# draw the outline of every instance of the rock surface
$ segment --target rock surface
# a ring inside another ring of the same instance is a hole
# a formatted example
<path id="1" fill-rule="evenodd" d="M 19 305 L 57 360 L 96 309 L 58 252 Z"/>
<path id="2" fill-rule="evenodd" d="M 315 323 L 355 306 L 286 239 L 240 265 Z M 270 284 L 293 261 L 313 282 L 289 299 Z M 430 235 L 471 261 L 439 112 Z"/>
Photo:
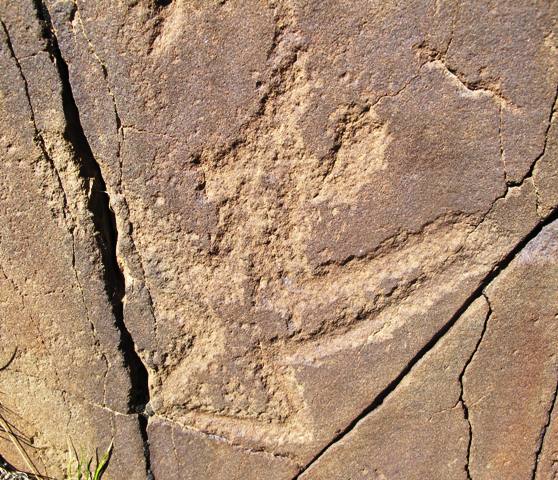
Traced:
<path id="1" fill-rule="evenodd" d="M 555 408 L 558 377 L 558 127 L 555 113 L 558 88 L 558 2 L 551 0 L 518 2 L 429 0 L 336 2 L 203 0 L 0 0 L 0 154 L 0 336 L 1 412 L 28 442 L 30 455 L 42 473 L 57 477 L 65 467 L 67 439 L 89 451 L 116 442 L 107 479 L 462 479 L 558 479 L 558 414 Z M 26 467 L 3 435 L 0 454 L 17 466 Z"/>

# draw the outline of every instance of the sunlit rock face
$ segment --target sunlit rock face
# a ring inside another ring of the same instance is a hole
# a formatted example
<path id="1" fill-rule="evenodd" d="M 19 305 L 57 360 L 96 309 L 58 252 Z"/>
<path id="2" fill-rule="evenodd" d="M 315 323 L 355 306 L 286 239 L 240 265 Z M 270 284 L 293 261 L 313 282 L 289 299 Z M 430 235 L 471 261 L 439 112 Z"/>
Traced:
<path id="1" fill-rule="evenodd" d="M 554 411 L 558 365 L 558 246 L 558 138 L 555 113 L 558 82 L 558 5 L 548 0 L 525 2 L 432 1 L 160 0 L 0 0 L 0 155 L 0 352 L 1 412 L 30 442 L 29 454 L 38 472 L 57 477 L 66 467 L 67 439 L 88 451 L 105 448 L 114 437 L 114 451 L 106 474 L 108 479 L 461 479 L 554 478 L 558 437 Z M 9 439 L 0 439 L 0 454 L 16 467 L 28 469 Z"/>

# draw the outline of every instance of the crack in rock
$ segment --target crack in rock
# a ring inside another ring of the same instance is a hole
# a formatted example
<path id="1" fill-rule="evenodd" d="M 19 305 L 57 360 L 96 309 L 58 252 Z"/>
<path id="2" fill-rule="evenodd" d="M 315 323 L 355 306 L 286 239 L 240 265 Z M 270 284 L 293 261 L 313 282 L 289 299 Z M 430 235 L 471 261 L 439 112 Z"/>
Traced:
<path id="1" fill-rule="evenodd" d="M 123 301 L 125 290 L 125 277 L 119 267 L 116 257 L 116 248 L 118 237 L 117 225 L 115 217 L 110 206 L 108 196 L 101 196 L 102 200 L 98 208 L 92 210 L 95 225 L 105 235 L 106 245 L 99 245 L 101 250 L 106 273 L 105 282 L 112 303 L 115 323 L 120 333 L 120 348 L 129 372 L 132 385 L 129 401 L 129 408 L 131 413 L 139 413 L 140 431 L 142 435 L 144 444 L 144 451 L 147 467 L 147 475 L 150 475 L 149 447 L 146 429 L 146 422 L 142 420 L 146 405 L 149 401 L 149 383 L 147 370 L 136 351 L 134 341 L 124 322 L 123 309 Z M 42 0 L 34 0 L 39 19 L 46 27 L 45 32 L 47 36 L 49 51 L 55 60 L 62 88 L 62 93 L 64 104 L 64 112 L 68 127 L 71 131 L 69 137 L 77 157 L 85 169 L 92 170 L 93 176 L 98 183 L 100 192 L 106 190 L 106 184 L 103 178 L 100 166 L 94 157 L 80 121 L 79 110 L 74 98 L 70 81 L 68 67 L 61 53 L 47 6 Z"/>
<path id="2" fill-rule="evenodd" d="M 484 291 L 481 295 L 484 297 L 488 306 L 488 310 L 485 316 L 481 333 L 473 351 L 467 360 L 462 371 L 459 376 L 460 394 L 458 402 L 462 406 L 464 417 L 468 425 L 469 437 L 467 447 L 467 452 L 465 469 L 468 480 L 472 480 L 471 472 L 469 467 L 470 463 L 471 450 L 473 438 L 473 429 L 471 421 L 469 417 L 469 407 L 464 397 L 464 377 L 478 350 L 484 338 L 487 328 L 489 320 L 492 314 L 492 307 L 489 299 L 486 293 Z"/>
<path id="3" fill-rule="evenodd" d="M 546 218 L 538 223 L 484 278 L 479 285 L 445 324 L 415 355 L 394 379 L 376 396 L 372 402 L 343 429 L 323 448 L 294 476 L 293 480 L 299 480 L 308 469 L 319 461 L 321 457 L 335 445 L 341 441 L 366 417 L 380 407 L 386 399 L 408 375 L 419 361 L 438 344 L 441 339 L 446 335 L 461 316 L 474 301 L 483 296 L 485 290 L 506 268 L 532 239 L 536 237 L 544 227 L 558 218 L 558 208 L 555 208 Z"/>
<path id="4" fill-rule="evenodd" d="M 557 380 L 549 410 L 548 409 L 546 421 L 541 430 L 540 437 L 538 442 L 537 449 L 535 455 L 535 459 L 532 471 L 531 480 L 535 480 L 536 478 L 541 454 L 545 445 L 546 435 L 554 416 L 554 410 L 558 401 L 558 377 Z"/>

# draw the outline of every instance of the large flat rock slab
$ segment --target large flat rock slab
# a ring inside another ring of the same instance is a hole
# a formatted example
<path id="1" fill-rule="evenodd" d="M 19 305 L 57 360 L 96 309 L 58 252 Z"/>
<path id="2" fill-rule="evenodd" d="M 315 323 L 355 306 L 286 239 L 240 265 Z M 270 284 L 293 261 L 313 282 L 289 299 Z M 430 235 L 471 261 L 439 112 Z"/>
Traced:
<path id="1" fill-rule="evenodd" d="M 24 419 L 42 465 L 59 474 L 66 438 L 82 431 L 89 448 L 117 440 L 109 478 L 193 479 L 398 478 L 526 478 L 552 471 L 556 423 L 550 406 L 556 400 L 553 250 L 558 199 L 558 147 L 555 109 L 558 86 L 557 4 L 549 0 L 515 2 L 358 0 L 354 2 L 150 0 L 26 0 L 0 3 L 2 30 L 1 106 L 0 287 L 2 358 L 16 357 L 0 374 L 8 398 L 0 403 Z"/>

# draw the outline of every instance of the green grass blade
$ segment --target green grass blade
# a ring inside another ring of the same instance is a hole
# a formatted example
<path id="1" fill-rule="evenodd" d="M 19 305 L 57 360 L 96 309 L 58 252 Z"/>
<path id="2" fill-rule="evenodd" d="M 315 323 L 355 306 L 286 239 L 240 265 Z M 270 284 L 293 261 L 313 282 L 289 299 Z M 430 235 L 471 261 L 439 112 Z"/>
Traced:
<path id="1" fill-rule="evenodd" d="M 68 447 L 68 459 L 67 464 L 66 479 L 69 480 L 72 478 L 73 473 L 73 467 L 74 459 L 72 456 L 72 444 L 70 438 L 67 439 Z"/>
<path id="2" fill-rule="evenodd" d="M 113 440 L 110 444 L 103 456 L 99 459 L 97 448 L 93 457 L 87 457 L 82 449 L 79 455 L 71 440 L 68 438 L 68 460 L 66 480 L 101 480 L 111 458 L 113 447 Z"/>
<path id="3" fill-rule="evenodd" d="M 78 456 L 77 465 L 77 469 L 76 480 L 83 480 L 82 473 L 82 464 Z"/>
<path id="4" fill-rule="evenodd" d="M 86 470 L 87 480 L 92 480 L 91 467 L 91 465 L 93 460 L 91 457 L 87 463 L 86 468 Z"/>
<path id="5" fill-rule="evenodd" d="M 111 456 L 113 447 L 113 442 L 112 440 L 107 450 L 98 463 L 94 473 L 93 480 L 100 480 L 107 466 Z"/>

